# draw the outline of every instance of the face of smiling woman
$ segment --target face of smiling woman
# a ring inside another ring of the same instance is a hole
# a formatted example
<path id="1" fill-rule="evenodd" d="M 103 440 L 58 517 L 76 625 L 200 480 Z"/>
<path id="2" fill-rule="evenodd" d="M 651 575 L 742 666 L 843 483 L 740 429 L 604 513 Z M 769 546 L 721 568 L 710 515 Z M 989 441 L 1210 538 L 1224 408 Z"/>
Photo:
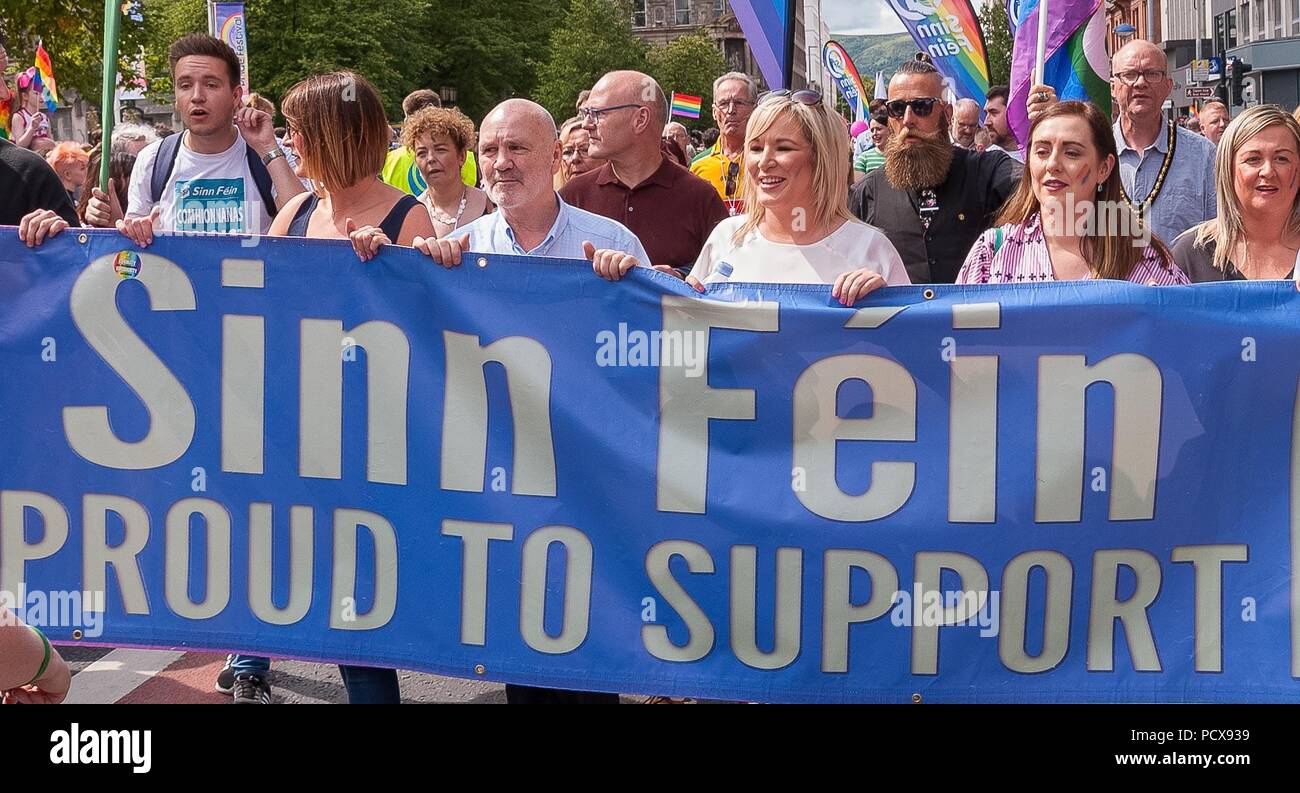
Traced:
<path id="1" fill-rule="evenodd" d="M 1244 143 L 1234 156 L 1234 188 L 1238 202 L 1244 210 L 1251 212 L 1266 212 L 1273 210 L 1289 212 L 1295 204 L 1298 186 L 1298 156 L 1296 140 L 1286 127 L 1275 124 L 1262 130 Z"/>
<path id="2" fill-rule="evenodd" d="M 1092 138 L 1091 126 L 1082 116 L 1061 116 L 1043 121 L 1035 129 L 1028 153 L 1028 166 L 1031 171 L 1033 191 L 1045 213 L 1053 213 L 1094 201 L 1097 194 L 1097 185 L 1105 182 L 1114 166 L 1114 161 L 1108 156 L 1103 160 Z"/>
<path id="3" fill-rule="evenodd" d="M 749 143 L 746 153 L 745 177 L 754 181 L 756 201 L 767 211 L 792 213 L 799 207 L 810 213 L 814 204 L 812 192 L 814 168 L 812 148 L 799 123 L 791 114 L 785 113 L 777 118 L 764 132 Z"/>

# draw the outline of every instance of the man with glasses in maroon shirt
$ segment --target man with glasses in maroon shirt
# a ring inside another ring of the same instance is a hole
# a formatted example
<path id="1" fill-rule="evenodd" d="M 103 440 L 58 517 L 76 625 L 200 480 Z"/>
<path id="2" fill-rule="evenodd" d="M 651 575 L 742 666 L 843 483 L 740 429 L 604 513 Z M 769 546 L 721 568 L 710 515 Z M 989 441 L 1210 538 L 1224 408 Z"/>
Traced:
<path id="1" fill-rule="evenodd" d="M 579 112 L 590 138 L 589 156 L 606 162 L 600 168 L 574 177 L 559 191 L 563 200 L 571 205 L 620 222 L 641 240 L 655 268 L 684 277 L 690 270 L 713 228 L 729 215 L 726 206 L 709 183 L 685 170 L 663 154 L 661 136 L 668 107 L 664 93 L 653 77 L 634 71 L 618 71 L 605 74 L 596 84 Z"/>

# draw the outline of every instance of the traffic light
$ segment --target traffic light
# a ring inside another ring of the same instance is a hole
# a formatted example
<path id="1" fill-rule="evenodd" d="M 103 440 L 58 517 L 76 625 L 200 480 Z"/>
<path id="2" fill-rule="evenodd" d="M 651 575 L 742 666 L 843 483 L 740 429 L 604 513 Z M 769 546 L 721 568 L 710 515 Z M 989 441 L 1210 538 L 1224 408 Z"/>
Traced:
<path id="1" fill-rule="evenodd" d="M 1230 90 L 1229 94 L 1235 104 L 1244 104 L 1243 95 L 1243 82 L 1245 74 L 1253 69 L 1252 65 L 1244 62 L 1240 58 L 1232 57 L 1227 64 Z"/>

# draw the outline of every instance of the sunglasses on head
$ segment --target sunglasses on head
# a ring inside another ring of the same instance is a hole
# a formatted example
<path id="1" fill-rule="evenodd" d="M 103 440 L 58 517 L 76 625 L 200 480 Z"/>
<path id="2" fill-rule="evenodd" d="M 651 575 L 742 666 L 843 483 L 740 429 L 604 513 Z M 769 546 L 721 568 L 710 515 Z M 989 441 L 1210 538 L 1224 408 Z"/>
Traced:
<path id="1" fill-rule="evenodd" d="M 929 97 L 908 100 L 892 100 L 886 103 L 885 107 L 889 117 L 897 119 L 903 118 L 908 108 L 919 118 L 924 118 L 929 116 L 940 99 Z"/>
<path id="2" fill-rule="evenodd" d="M 809 89 L 796 90 L 784 89 L 769 92 L 762 97 L 761 102 L 766 102 L 770 100 L 785 98 L 791 101 L 806 105 L 816 105 L 822 103 L 823 99 L 822 95 L 817 91 Z"/>

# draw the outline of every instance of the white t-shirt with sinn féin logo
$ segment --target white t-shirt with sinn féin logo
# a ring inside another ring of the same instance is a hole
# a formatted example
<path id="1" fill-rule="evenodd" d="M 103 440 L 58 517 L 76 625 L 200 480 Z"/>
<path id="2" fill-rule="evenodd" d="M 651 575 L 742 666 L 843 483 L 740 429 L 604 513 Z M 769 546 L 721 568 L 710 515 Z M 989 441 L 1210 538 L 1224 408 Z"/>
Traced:
<path id="1" fill-rule="evenodd" d="M 226 151 L 216 154 L 200 154 L 188 148 L 183 140 L 178 148 L 175 166 L 158 202 L 163 208 L 158 230 L 163 232 L 196 233 L 264 234 L 269 228 L 273 217 L 263 201 L 248 167 L 245 141 L 237 135 L 235 143 Z M 132 171 L 126 214 L 130 217 L 146 217 L 154 207 L 150 188 L 155 160 L 162 144 L 158 140 L 141 151 Z"/>

